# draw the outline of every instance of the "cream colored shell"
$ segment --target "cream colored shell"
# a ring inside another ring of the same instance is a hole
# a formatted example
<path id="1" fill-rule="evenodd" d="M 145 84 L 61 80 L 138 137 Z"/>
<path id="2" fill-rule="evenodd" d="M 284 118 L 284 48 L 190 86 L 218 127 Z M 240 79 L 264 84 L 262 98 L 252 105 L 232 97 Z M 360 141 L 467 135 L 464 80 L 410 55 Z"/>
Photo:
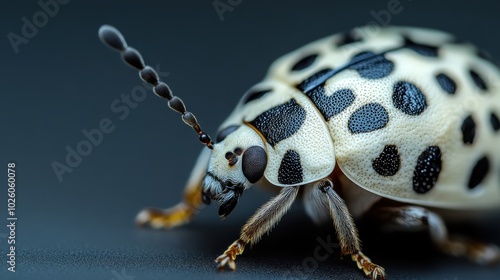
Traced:
<path id="1" fill-rule="evenodd" d="M 423 29 L 389 27 L 370 33 L 362 29 L 355 31 L 364 41 L 340 47 L 335 46 L 342 35 L 335 35 L 312 43 L 277 60 L 271 67 L 265 80 L 282 82 L 294 88 L 305 79 L 326 66 L 334 69 L 346 64 L 354 54 L 364 51 L 380 53 L 403 45 L 403 34 L 415 41 L 439 47 L 439 58 L 425 57 L 409 49 L 403 49 L 387 53 L 385 57 L 395 63 L 393 72 L 386 78 L 371 80 L 363 78 L 354 70 L 345 70 L 326 81 L 326 94 L 345 88 L 351 89 L 356 97 L 354 103 L 338 115 L 333 117 L 328 124 L 335 148 L 335 158 L 342 171 L 355 183 L 369 191 L 394 200 L 444 208 L 476 208 L 500 206 L 500 133 L 494 133 L 490 123 L 490 111 L 500 113 L 500 71 L 490 62 L 476 56 L 477 49 L 471 45 L 453 43 L 452 36 L 442 32 Z M 429 146 L 439 146 L 442 153 L 442 168 L 435 186 L 425 194 L 416 193 L 412 187 L 412 180 L 418 156 Z M 389 115 L 389 122 L 384 128 L 368 133 L 352 134 L 348 128 L 348 119 L 361 105 L 376 101 L 385 107 Z M 394 107 L 392 99 L 392 89 L 395 82 L 401 80 L 409 81 L 418 86 L 427 98 L 428 108 L 419 116 L 408 116 Z M 402 164 L 396 175 L 387 177 L 377 174 L 372 167 L 372 162 L 382 151 L 385 145 L 397 145 Z M 484 154 L 490 158 L 490 170 L 481 185 L 471 190 L 466 186 L 474 165 Z M 473 145 L 464 145 L 460 128 L 464 119 L 470 114 L 474 116 L 476 123 L 476 136 Z M 435 75 L 442 71 L 448 73 L 457 84 L 457 93 L 453 95 L 446 94 L 435 80 Z M 302 58 L 310 53 L 320 53 L 320 59 L 304 71 L 291 73 L 290 68 Z M 478 70 L 489 87 L 487 94 L 479 91 L 467 71 L 472 67 Z M 312 146 L 307 151 L 312 152 L 316 148 Z"/>
<path id="2" fill-rule="evenodd" d="M 254 86 L 252 90 L 272 88 L 272 92 L 245 104 L 241 101 L 229 118 L 222 124 L 221 129 L 230 125 L 248 125 L 255 117 L 272 108 L 294 99 L 307 111 L 306 121 L 295 134 L 273 146 L 266 142 L 268 165 L 264 175 L 272 185 L 283 186 L 278 180 L 279 167 L 286 151 L 291 148 L 299 152 L 304 178 L 300 185 L 320 180 L 330 175 L 336 163 L 345 175 L 356 184 L 368 191 L 393 200 L 421 205 L 458 209 L 500 207 L 500 132 L 494 132 L 489 120 L 491 111 L 500 114 L 500 73 L 497 67 L 490 62 L 477 56 L 477 49 L 469 44 L 459 44 L 448 33 L 418 28 L 389 27 L 376 29 L 357 29 L 352 33 L 363 41 L 337 46 L 342 37 L 342 33 L 316 41 L 278 59 L 271 67 L 264 81 Z M 384 56 L 395 64 L 390 76 L 378 79 L 365 79 L 354 70 L 344 70 L 325 81 L 325 94 L 329 95 L 338 90 L 347 88 L 353 91 L 355 98 L 354 102 L 339 114 L 326 121 L 314 104 L 297 86 L 310 76 L 325 68 L 338 69 L 350 62 L 355 54 L 366 51 L 381 53 L 388 51 Z M 438 146 L 441 151 L 441 171 L 433 188 L 425 194 L 414 192 L 412 182 L 419 155 L 429 146 Z M 387 110 L 389 121 L 385 127 L 371 132 L 354 134 L 348 129 L 348 121 L 351 115 L 363 105 L 375 102 L 380 104 Z M 392 98 L 394 83 L 401 80 L 413 83 L 424 93 L 428 106 L 422 114 L 415 116 L 407 115 L 394 106 Z M 383 176 L 377 173 L 372 166 L 374 159 L 378 157 L 386 145 L 395 145 L 398 149 L 400 160 L 400 168 L 394 176 Z M 490 158 L 490 169 L 481 184 L 472 190 L 466 186 L 475 164 L 483 156 Z M 418 43 L 440 47 L 438 57 L 425 57 L 408 48 L 401 48 L 406 37 Z M 469 115 L 473 115 L 476 123 L 476 136 L 473 145 L 463 145 L 461 127 L 463 120 Z M 446 93 L 435 80 L 435 75 L 444 71 L 458 84 L 456 94 L 452 95 Z M 294 64 L 309 54 L 319 54 L 319 58 L 311 66 L 299 71 L 290 71 Z M 472 68 L 479 72 L 488 86 L 487 92 L 480 91 L 467 71 Z"/>

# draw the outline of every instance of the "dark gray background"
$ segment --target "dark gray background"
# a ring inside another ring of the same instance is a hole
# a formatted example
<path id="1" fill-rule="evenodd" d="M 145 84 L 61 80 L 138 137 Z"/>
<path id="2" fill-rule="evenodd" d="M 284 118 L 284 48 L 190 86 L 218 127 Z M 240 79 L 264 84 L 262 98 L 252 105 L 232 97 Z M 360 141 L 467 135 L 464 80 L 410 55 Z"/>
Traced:
<path id="1" fill-rule="evenodd" d="M 151 94 L 122 121 L 110 108 L 111 103 L 141 84 L 135 71 L 123 64 L 116 53 L 103 46 L 96 36 L 100 24 L 112 24 L 122 31 L 130 44 L 142 52 L 147 63 L 170 73 L 166 80 L 198 118 L 206 131 L 213 133 L 247 88 L 261 79 L 274 59 L 310 41 L 374 21 L 371 11 L 387 10 L 388 1 L 243 1 L 221 21 L 210 1 L 103 1 L 73 1 L 59 7 L 59 12 L 15 53 L 6 35 L 10 32 L 21 34 L 22 17 L 32 18 L 42 8 L 34 1 L 12 1 L 1 5 L 1 95 L 0 110 L 3 132 L 0 138 L 1 172 L 0 279 L 9 279 L 111 279 L 230 278 L 312 278 L 364 279 L 350 259 L 340 260 L 338 252 L 312 270 L 303 269 L 302 264 L 319 244 L 317 238 L 325 239 L 334 232 L 331 224 L 318 229 L 307 219 L 299 202 L 272 233 L 238 259 L 236 272 L 217 273 L 213 260 L 238 236 L 240 228 L 257 207 L 272 195 L 256 188 L 245 193 L 234 213 L 221 222 L 214 206 L 208 207 L 189 225 L 168 232 L 134 228 L 133 220 L 137 212 L 145 206 L 168 207 L 178 203 L 185 182 L 201 147 L 192 131 L 158 98 Z M 433 250 L 425 234 L 378 234 L 366 227 L 360 227 L 365 251 L 375 261 L 385 267 L 391 279 L 494 279 L 500 275 L 500 269 L 476 266 L 463 259 L 451 258 Z M 420 26 L 446 30 L 487 50 L 495 57 L 500 57 L 498 5 L 490 1 L 433 1 L 401 0 L 402 12 L 391 16 L 390 24 Z M 63 181 L 59 182 L 51 166 L 53 161 L 64 162 L 68 145 L 73 148 L 84 138 L 82 130 L 95 129 L 103 118 L 110 118 L 116 127 L 72 172 L 64 174 Z M 6 272 L 6 163 L 12 161 L 17 164 L 17 270 L 15 274 Z M 500 245 L 500 225 L 490 220 L 454 229 Z"/>

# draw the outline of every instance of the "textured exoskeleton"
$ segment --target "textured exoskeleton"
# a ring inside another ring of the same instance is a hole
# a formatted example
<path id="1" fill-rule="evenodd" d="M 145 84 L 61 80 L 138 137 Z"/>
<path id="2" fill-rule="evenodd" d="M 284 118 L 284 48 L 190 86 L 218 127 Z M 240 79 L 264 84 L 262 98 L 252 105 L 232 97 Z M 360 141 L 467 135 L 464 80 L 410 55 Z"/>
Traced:
<path id="1" fill-rule="evenodd" d="M 385 226 L 407 229 L 427 227 L 432 240 L 442 252 L 457 256 L 465 256 L 481 264 L 498 262 L 500 254 L 497 246 L 449 236 L 443 219 L 438 213 L 441 208 L 453 213 L 464 211 L 486 211 L 500 207 L 500 71 L 487 56 L 472 45 L 460 42 L 447 33 L 417 28 L 387 27 L 368 32 L 362 28 L 325 38 L 305 46 L 279 59 L 273 64 L 264 80 L 245 93 L 233 112 L 221 126 L 214 143 L 201 129 L 193 115 L 186 110 L 184 105 L 143 61 L 138 52 L 127 46 L 121 34 L 112 27 L 103 25 L 99 34 L 103 41 L 121 52 L 126 62 L 140 70 L 142 79 L 153 85 L 156 94 L 168 100 L 170 107 L 183 115 L 183 120 L 194 128 L 207 148 L 200 155 L 186 188 L 183 202 L 169 210 L 147 209 L 138 214 L 138 224 L 170 228 L 190 221 L 205 202 L 216 201 L 220 203 L 219 213 L 223 218 L 232 211 L 243 191 L 255 184 L 276 186 L 280 193 L 262 206 L 243 227 L 240 237 L 216 260 L 219 267 L 235 269 L 235 259 L 249 243 L 255 243 L 278 222 L 291 206 L 300 188 L 304 189 L 304 202 L 307 213 L 316 223 L 332 218 L 343 255 L 350 255 L 366 275 L 374 279 L 386 277 L 385 271 L 362 253 L 354 219 L 366 215 Z"/>

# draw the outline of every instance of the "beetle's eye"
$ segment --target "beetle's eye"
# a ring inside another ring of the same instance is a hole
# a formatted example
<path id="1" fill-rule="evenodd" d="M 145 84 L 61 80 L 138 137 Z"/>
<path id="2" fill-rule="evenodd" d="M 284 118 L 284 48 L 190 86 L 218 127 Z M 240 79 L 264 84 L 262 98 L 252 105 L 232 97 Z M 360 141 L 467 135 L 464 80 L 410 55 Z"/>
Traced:
<path id="1" fill-rule="evenodd" d="M 267 155 L 265 151 L 262 147 L 258 146 L 252 146 L 246 150 L 243 154 L 242 159 L 242 170 L 244 175 L 250 183 L 254 183 L 261 179 L 263 175 L 267 165 Z"/>

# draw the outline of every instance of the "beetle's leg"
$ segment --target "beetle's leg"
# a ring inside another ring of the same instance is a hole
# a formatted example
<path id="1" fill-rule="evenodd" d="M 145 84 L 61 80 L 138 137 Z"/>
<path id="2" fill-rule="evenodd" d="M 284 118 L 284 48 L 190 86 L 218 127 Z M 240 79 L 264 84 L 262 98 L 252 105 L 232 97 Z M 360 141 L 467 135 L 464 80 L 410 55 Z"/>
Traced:
<path id="1" fill-rule="evenodd" d="M 356 226 L 352 217 L 344 201 L 334 190 L 332 181 L 328 178 L 317 182 L 310 191 L 310 199 L 314 199 L 320 204 L 324 204 L 328 205 L 329 211 L 332 218 L 339 242 L 340 242 L 341 255 L 351 255 L 353 261 L 357 263 L 358 268 L 362 269 L 367 276 L 373 279 L 385 279 L 386 276 L 384 268 L 371 262 L 371 260 L 362 253 L 360 243 Z"/>
<path id="2" fill-rule="evenodd" d="M 492 264 L 500 261 L 500 250 L 496 245 L 477 242 L 463 237 L 450 237 L 445 224 L 439 215 L 421 207 L 415 206 L 401 206 L 399 207 L 382 207 L 376 208 L 370 214 L 370 216 L 382 222 L 386 227 L 391 226 L 396 226 L 405 229 L 415 229 L 427 227 L 429 231 L 431 239 L 436 246 L 444 253 L 455 256 L 466 256 L 471 260 L 479 264 Z"/>
<path id="3" fill-rule="evenodd" d="M 141 226 L 149 225 L 155 228 L 170 228 L 187 223 L 194 217 L 203 206 L 201 197 L 202 191 L 202 181 L 205 175 L 210 153 L 210 149 L 203 149 L 190 176 L 184 191 L 183 199 L 180 203 L 173 207 L 166 209 L 148 208 L 140 211 L 136 218 L 136 223 Z"/>
<path id="4" fill-rule="evenodd" d="M 298 186 L 294 187 L 284 187 L 277 196 L 276 196 L 259 208 L 243 227 L 239 239 L 232 243 L 225 252 L 215 260 L 219 269 L 223 269 L 226 266 L 233 270 L 236 268 L 235 263 L 236 256 L 242 254 L 245 247 L 248 243 L 255 244 L 259 241 L 263 234 L 270 231 L 279 221 L 290 208 L 297 195 L 299 188 Z"/>

